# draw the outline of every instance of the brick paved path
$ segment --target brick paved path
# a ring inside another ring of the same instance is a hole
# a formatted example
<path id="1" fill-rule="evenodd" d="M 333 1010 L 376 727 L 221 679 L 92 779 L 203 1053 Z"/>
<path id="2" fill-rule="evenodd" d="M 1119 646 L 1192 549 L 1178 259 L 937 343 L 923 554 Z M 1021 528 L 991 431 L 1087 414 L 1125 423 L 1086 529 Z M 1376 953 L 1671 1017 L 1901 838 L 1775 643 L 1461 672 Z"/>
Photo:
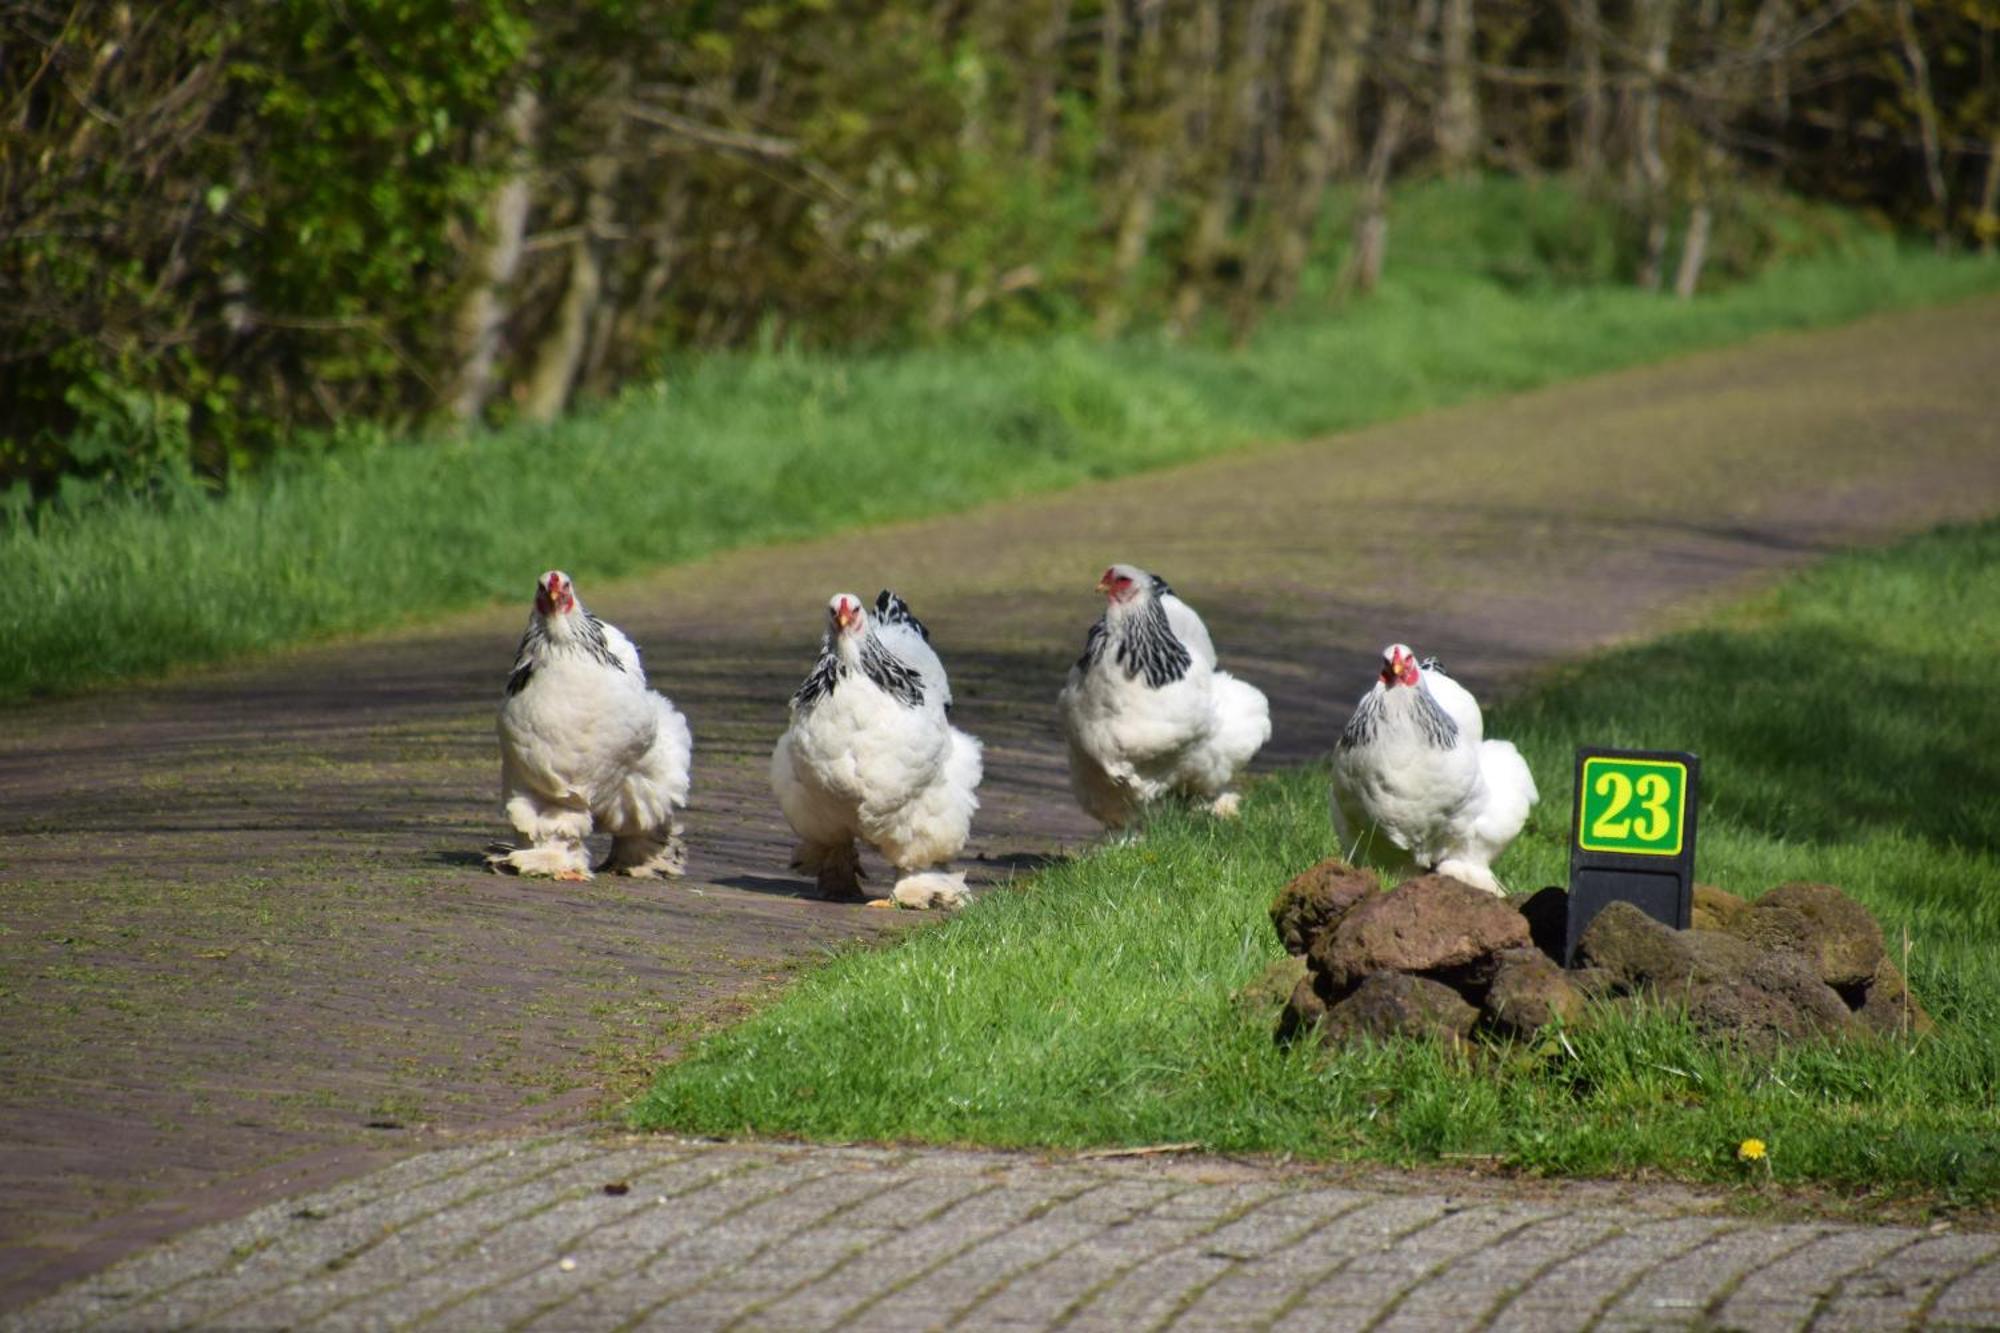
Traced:
<path id="1" fill-rule="evenodd" d="M 547 885 L 484 875 L 478 851 L 497 834 L 493 712 L 526 602 L 420 628 L 6 714 L 0 721 L 0 1309 L 21 1305 L 144 1245 L 412 1154 L 576 1118 L 633 1086 L 665 1051 L 832 944 L 907 924 L 907 917 L 803 900 L 766 777 L 767 757 L 834 592 L 897 585 L 928 620 L 952 669 L 960 723 L 986 742 L 987 775 L 967 867 L 985 884 L 1095 831 L 1069 801 L 1051 699 L 1098 603 L 1089 586 L 1110 559 L 1131 559 L 1167 573 L 1205 614 L 1229 665 L 1270 694 L 1277 731 L 1260 763 L 1297 761 L 1326 751 L 1385 640 L 1414 642 L 1479 690 L 1620 636 L 1654 632 L 1690 607 L 1841 546 L 2000 509 L 2000 301 L 1989 299 L 1753 344 L 1400 422 L 945 517 L 725 556 L 607 587 L 575 569 L 591 605 L 631 631 L 697 733 L 690 878 L 681 884 Z"/>
<path id="2" fill-rule="evenodd" d="M 1309 1328 L 1319 1330 L 1797 1330 L 1971 1329 L 2000 1327 L 2000 1234 L 1745 1220 L 1700 1192 L 1585 1185 L 1524 1191 L 1470 1180 L 1442 1189 L 1438 1177 L 1327 1176 L 1217 1160 L 1047 1159 L 989 1153 L 713 1144 L 568 1134 L 437 1152 L 179 1239 L 0 1322 L 0 1333 L 81 1328 L 587 1330 L 1049 1328 L 1085 1330 Z"/>

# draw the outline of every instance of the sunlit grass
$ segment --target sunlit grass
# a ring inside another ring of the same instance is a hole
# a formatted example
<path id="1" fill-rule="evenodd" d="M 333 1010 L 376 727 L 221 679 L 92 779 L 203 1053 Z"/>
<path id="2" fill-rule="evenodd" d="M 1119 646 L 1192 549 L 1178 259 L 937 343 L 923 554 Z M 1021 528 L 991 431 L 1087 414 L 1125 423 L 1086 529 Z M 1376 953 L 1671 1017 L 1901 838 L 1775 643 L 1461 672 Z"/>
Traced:
<path id="1" fill-rule="evenodd" d="M 1073 335 L 1036 342 L 844 356 L 773 352 L 700 359 L 621 399 L 544 428 L 517 428 L 467 439 L 378 443 L 294 458 L 218 499 L 167 508 L 120 502 L 0 526 L 0 560 L 10 594 L 0 601 L 0 700 L 50 693 L 513 598 L 540 569 L 562 565 L 593 582 L 739 545 L 794 538 L 1166 465 L 1256 442 L 1299 438 L 1786 329 L 2000 289 L 2000 266 L 1940 258 L 1858 232 L 1821 257 L 1781 263 L 1755 279 L 1685 304 L 1613 283 L 1560 279 L 1533 240 L 1558 249 L 1575 201 L 1553 186 L 1492 182 L 1422 190 L 1401 205 L 1390 281 L 1374 298 L 1340 305 L 1318 290 L 1239 350 L 1208 339 L 1174 343 L 1149 335 L 1106 344 Z"/>
<path id="2" fill-rule="evenodd" d="M 1322 1054 L 1273 1044 L 1274 1005 L 1235 997 L 1282 954 L 1265 913 L 1275 888 L 1332 849 L 1322 768 L 1296 770 L 1257 783 L 1238 824 L 1170 814 L 1138 845 L 1105 847 L 880 952 L 852 952 L 808 976 L 778 1005 L 668 1068 L 634 1112 L 640 1124 L 688 1131 L 1063 1146 L 1196 1141 L 1211 1148 L 1421 1162 L 1469 1154 L 1548 1174 L 1657 1172 L 1711 1182 L 1769 1178 L 1989 1204 L 2000 1191 L 2000 653 L 2000 522 L 1936 533 L 1889 553 L 1849 555 L 1702 629 L 1594 659 L 1489 710 L 1489 733 L 1516 738 L 1535 768 L 1545 799 L 1499 871 L 1521 889 L 1564 880 L 1571 757 L 1579 742 L 1692 748 L 1704 759 L 1699 877 L 1748 896 L 1794 878 L 1835 882 L 1873 909 L 1887 932 L 1941 1030 L 1908 1049 L 1888 1042 L 1803 1046 L 1753 1061 L 1700 1039 L 1669 1016 L 1617 1018 L 1528 1044 L 1457 1057 L 1424 1042 Z M 1767 1156 L 1746 1163 L 1738 1149 L 1753 1137 Z"/>

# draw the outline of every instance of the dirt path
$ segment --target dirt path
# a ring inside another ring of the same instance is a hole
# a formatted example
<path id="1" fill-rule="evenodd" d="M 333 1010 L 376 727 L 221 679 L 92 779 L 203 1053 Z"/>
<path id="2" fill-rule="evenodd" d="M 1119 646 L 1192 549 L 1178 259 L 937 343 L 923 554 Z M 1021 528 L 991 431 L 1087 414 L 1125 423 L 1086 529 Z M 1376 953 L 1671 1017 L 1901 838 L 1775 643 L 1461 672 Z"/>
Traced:
<path id="1" fill-rule="evenodd" d="M 574 569 L 593 608 L 628 628 L 697 731 L 692 878 L 675 886 L 526 884 L 483 874 L 477 851 L 498 834 L 491 715 L 527 602 L 425 631 L 309 650 L 234 671 L 0 715 L 0 1309 L 157 1238 L 415 1151 L 502 1127 L 584 1116 L 677 1040 L 827 948 L 908 924 L 911 918 L 810 902 L 783 867 L 786 838 L 762 766 L 833 591 L 897 586 L 930 623 L 954 675 L 959 721 L 988 743 L 975 879 L 996 880 L 1091 833 L 1068 801 L 1050 701 L 1097 605 L 1089 588 L 1105 562 L 1126 558 L 1166 573 L 1207 618 L 1230 666 L 1271 693 L 1277 716 L 1271 764 L 1322 753 L 1385 640 L 1405 638 L 1489 690 L 1535 665 L 1641 631 L 1836 546 L 2000 511 L 2000 302 L 1989 300 L 1749 346 L 1396 424 L 930 521 L 719 559 L 607 588 Z"/>

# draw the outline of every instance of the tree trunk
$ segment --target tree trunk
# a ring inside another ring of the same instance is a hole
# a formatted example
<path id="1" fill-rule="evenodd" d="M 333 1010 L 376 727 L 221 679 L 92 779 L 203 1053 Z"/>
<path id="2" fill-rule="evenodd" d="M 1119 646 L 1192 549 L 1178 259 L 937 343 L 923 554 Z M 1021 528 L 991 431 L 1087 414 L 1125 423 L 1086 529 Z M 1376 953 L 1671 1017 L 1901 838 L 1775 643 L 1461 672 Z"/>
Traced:
<path id="1" fill-rule="evenodd" d="M 1951 224 L 1948 185 L 1944 174 L 1939 116 L 1927 59 L 1915 27 L 1914 16 L 1910 0 L 1895 0 L 1894 14 L 1912 100 L 1918 117 L 1925 182 L 1934 212 L 1933 231 L 1935 247 L 1941 251 L 1948 249 Z"/>
<path id="2" fill-rule="evenodd" d="M 448 395 L 450 414 L 459 424 L 469 424 L 481 415 L 496 386 L 495 364 L 508 309 L 505 293 L 518 272 L 530 203 L 530 174 L 539 108 L 534 90 L 523 86 L 511 101 L 503 118 L 505 173 L 487 203 L 485 221 L 467 263 L 474 280 L 454 318 L 455 375 Z"/>
<path id="3" fill-rule="evenodd" d="M 1403 135 L 1404 121 L 1408 113 L 1408 99 L 1404 94 L 1392 93 L 1385 102 L 1365 172 L 1356 218 L 1352 249 L 1343 284 L 1350 290 L 1364 295 L 1377 289 L 1385 261 L 1388 231 L 1387 204 L 1390 171 Z"/>
<path id="4" fill-rule="evenodd" d="M 1474 59 L 1476 28 L 1473 0 L 1444 0 L 1440 25 L 1440 55 L 1442 83 L 1435 136 L 1441 167 L 1448 175 L 1461 176 L 1479 166 L 1481 127 Z"/>
<path id="5" fill-rule="evenodd" d="M 1142 152 L 1134 166 L 1113 249 L 1112 268 L 1114 276 L 1122 282 L 1134 273 L 1145 257 L 1159 194 L 1164 181 L 1168 155 L 1163 148 L 1153 147 Z"/>
<path id="6" fill-rule="evenodd" d="M 1337 0 L 1343 21 L 1327 78 L 1326 106 L 1331 119 L 1331 149 L 1329 172 L 1336 174 L 1348 170 L 1360 157 L 1357 128 L 1357 113 L 1368 48 L 1374 33 L 1374 14 L 1372 0 Z"/>
<path id="7" fill-rule="evenodd" d="M 1673 27 L 1673 9 L 1678 0 L 1640 0 L 1636 17 L 1640 27 L 1642 77 L 1636 109 L 1634 165 L 1637 173 L 1642 213 L 1646 222 L 1646 250 L 1637 276 L 1640 287 L 1657 292 L 1662 285 L 1669 232 L 1669 177 L 1663 153 L 1663 91 Z"/>
<path id="8" fill-rule="evenodd" d="M 1996 241 L 2000 241 L 2000 215 L 1996 215 L 1996 204 L 2000 204 L 2000 126 L 1996 126 L 1988 140 L 1987 161 L 1975 223 L 1975 228 L 1981 255 L 1989 260 L 1996 254 Z M 1995 33 L 1997 24 L 1982 24 L 1980 47 L 1980 86 L 1983 102 L 1990 108 L 1995 107 L 1996 85 Z"/>
<path id="9" fill-rule="evenodd" d="M 1691 212 L 1675 282 L 1675 296 L 1682 300 L 1690 299 L 1695 294 L 1704 265 L 1712 227 L 1712 210 L 1705 201 L 1695 205 Z"/>
<path id="10" fill-rule="evenodd" d="M 1120 136 L 1128 144 L 1106 293 L 1100 301 L 1094 325 L 1099 336 L 1109 336 L 1121 330 L 1129 316 L 1129 296 L 1132 280 L 1147 253 L 1160 195 L 1165 188 L 1178 129 L 1179 98 L 1169 88 L 1160 0 L 1140 0 L 1137 10 L 1139 33 L 1132 74 L 1135 95 Z"/>
<path id="11" fill-rule="evenodd" d="M 1604 165 L 1607 112 L 1603 58 L 1603 20 L 1599 0 L 1571 0 L 1567 8 L 1571 37 L 1569 56 L 1577 89 L 1571 117 L 1571 167 L 1587 180 L 1594 181 L 1602 175 Z"/>
<path id="12" fill-rule="evenodd" d="M 1221 0 L 1199 0 L 1190 30 L 1189 59 L 1184 62 L 1185 78 L 1194 91 L 1190 99 L 1192 113 L 1185 120 L 1190 138 L 1182 160 L 1192 163 L 1194 183 L 1199 189 L 1205 175 L 1218 171 L 1217 159 L 1225 155 L 1226 123 L 1228 116 L 1228 79 L 1224 70 L 1225 46 Z M 1183 333 L 1200 303 L 1200 284 L 1219 224 L 1210 207 L 1213 193 L 1205 194 L 1197 212 L 1181 262 L 1181 275 L 1172 301 L 1169 325 L 1174 333 Z"/>
<path id="13" fill-rule="evenodd" d="M 1335 172 L 1348 165 L 1351 140 L 1348 136 L 1359 81 L 1360 53 L 1366 42 L 1371 11 L 1368 0 L 1306 0 L 1291 78 L 1299 117 L 1288 152 L 1275 153 L 1271 239 L 1254 257 L 1260 267 L 1252 293 L 1269 304 L 1282 305 L 1294 300 L 1317 233 L 1327 186 Z"/>
<path id="14" fill-rule="evenodd" d="M 528 420 L 545 422 L 554 419 L 568 403 L 591 354 L 593 337 L 606 337 L 613 325 L 598 318 L 598 308 L 604 294 L 606 251 L 615 227 L 615 187 L 620 173 L 625 120 L 621 106 L 630 87 L 630 66 L 617 69 L 594 114 L 600 120 L 601 150 L 586 160 L 581 173 L 584 195 L 579 232 L 570 245 L 570 262 L 566 286 L 550 331 L 539 344 L 521 395 L 520 410 Z"/>
<path id="15" fill-rule="evenodd" d="M 1429 32 L 1437 17 L 1436 0 L 1420 0 L 1412 19 L 1401 60 L 1386 62 L 1382 75 L 1386 85 L 1375 135 L 1366 167 L 1355 219 L 1352 247 L 1342 284 L 1349 291 L 1365 295 L 1378 287 L 1386 258 L 1389 223 L 1387 212 L 1390 179 L 1396 155 L 1403 146 L 1410 116 L 1413 79 L 1427 64 Z"/>
<path id="16" fill-rule="evenodd" d="M 2000 205 L 2000 131 L 1989 140 L 1987 166 L 1984 176 L 1979 206 L 1975 222 L 1982 256 L 1991 259 L 1996 253 L 1996 240 L 2000 240 L 2000 212 L 1996 212 L 1996 205 Z"/>
<path id="17" fill-rule="evenodd" d="M 1241 16 L 1215 93 L 1205 163 L 1206 187 L 1183 259 L 1182 272 L 1170 322 L 1174 333 L 1184 334 L 1192 330 L 1227 245 L 1231 223 L 1241 203 L 1239 164 L 1256 132 L 1256 108 L 1262 100 L 1260 84 L 1268 63 L 1268 39 L 1274 0 L 1251 0 L 1237 11 Z M 1220 13 L 1215 13 L 1216 33 L 1220 36 Z"/>
<path id="18" fill-rule="evenodd" d="M 532 366 L 519 391 L 519 409 L 523 417 L 534 422 L 549 422 L 559 415 L 566 402 L 587 349 L 592 314 L 601 291 L 602 271 L 594 247 L 588 238 L 580 235 L 570 243 L 570 262 L 567 281 L 552 327 L 538 345 Z"/>
<path id="19" fill-rule="evenodd" d="M 1050 158 L 1056 123 L 1056 95 L 1063 48 L 1068 29 L 1072 0 L 1049 0 L 1046 19 L 1035 31 L 1031 45 L 1029 79 L 1026 94 L 1026 132 L 1024 136 L 1024 153 L 1031 168 L 1038 172 L 1045 169 Z"/>
<path id="20" fill-rule="evenodd" d="M 1124 98 L 1123 76 L 1124 0 L 1104 0 L 1100 21 L 1100 35 L 1095 110 L 1098 128 L 1098 160 L 1100 164 L 1114 160 L 1119 141 L 1117 129 Z"/>

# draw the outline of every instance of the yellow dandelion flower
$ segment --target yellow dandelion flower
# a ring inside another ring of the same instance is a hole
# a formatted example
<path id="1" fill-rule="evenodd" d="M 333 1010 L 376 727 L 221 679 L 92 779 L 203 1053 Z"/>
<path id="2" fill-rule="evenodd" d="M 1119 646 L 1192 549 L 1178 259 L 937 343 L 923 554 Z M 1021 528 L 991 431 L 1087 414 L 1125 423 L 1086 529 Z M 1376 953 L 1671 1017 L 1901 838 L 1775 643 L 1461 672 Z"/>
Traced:
<path id="1" fill-rule="evenodd" d="M 1767 1146 L 1761 1139 L 1751 1138 L 1742 1141 L 1738 1147 L 1737 1154 L 1738 1159 L 1745 1162 L 1764 1160 L 1767 1155 Z"/>

